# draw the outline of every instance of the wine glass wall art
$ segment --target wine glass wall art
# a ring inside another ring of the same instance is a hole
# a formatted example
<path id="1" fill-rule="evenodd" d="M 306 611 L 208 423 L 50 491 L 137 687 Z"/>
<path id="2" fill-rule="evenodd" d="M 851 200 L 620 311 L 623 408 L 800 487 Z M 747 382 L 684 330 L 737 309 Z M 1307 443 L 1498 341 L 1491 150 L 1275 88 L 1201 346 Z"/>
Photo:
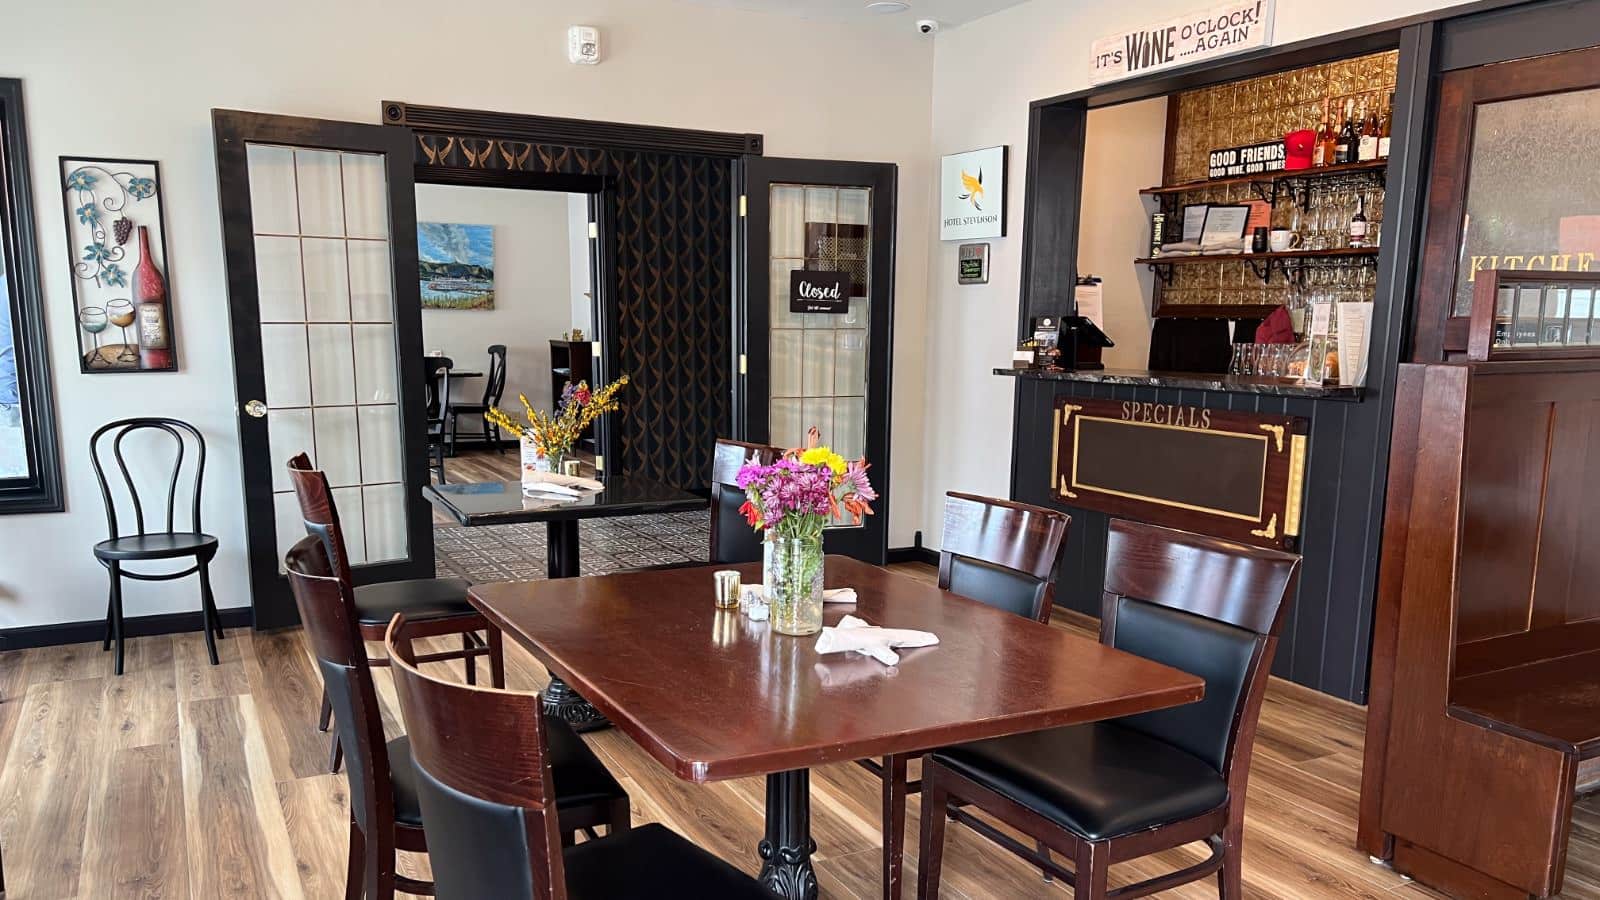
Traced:
<path id="1" fill-rule="evenodd" d="M 68 247 L 78 329 L 80 370 L 85 373 L 177 371 L 176 348 L 171 309 L 171 284 L 166 253 L 159 166 L 156 161 L 61 156 L 60 165 Z"/>

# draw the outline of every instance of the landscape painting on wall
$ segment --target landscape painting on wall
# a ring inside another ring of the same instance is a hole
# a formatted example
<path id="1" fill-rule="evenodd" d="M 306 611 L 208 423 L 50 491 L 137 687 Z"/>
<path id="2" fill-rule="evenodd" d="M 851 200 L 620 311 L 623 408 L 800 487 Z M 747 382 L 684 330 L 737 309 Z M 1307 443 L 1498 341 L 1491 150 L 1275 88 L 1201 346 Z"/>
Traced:
<path id="1" fill-rule="evenodd" d="M 491 310 L 495 307 L 493 226 L 462 224 L 418 222 L 419 265 L 422 308 L 429 309 Z"/>

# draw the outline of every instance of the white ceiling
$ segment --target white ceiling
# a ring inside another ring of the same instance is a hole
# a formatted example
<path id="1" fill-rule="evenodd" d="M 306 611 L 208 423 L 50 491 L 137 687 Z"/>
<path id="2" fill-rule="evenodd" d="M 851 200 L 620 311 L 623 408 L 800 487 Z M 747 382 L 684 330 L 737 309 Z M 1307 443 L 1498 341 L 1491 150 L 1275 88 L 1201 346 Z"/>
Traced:
<path id="1" fill-rule="evenodd" d="M 686 0 L 701 5 L 734 8 L 836 22 L 871 24 L 877 25 L 890 21 L 902 21 L 909 30 L 918 19 L 930 18 L 938 20 L 945 27 L 951 27 L 1021 3 L 1026 0 L 906 0 L 911 7 L 903 12 L 888 15 L 866 10 L 867 0 Z"/>

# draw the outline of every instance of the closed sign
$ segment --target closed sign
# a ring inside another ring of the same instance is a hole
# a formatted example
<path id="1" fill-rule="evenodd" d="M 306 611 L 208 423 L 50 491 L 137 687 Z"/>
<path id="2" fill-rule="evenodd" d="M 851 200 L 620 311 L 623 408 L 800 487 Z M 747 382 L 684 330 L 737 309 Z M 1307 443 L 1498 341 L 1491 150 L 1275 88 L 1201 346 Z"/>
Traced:
<path id="1" fill-rule="evenodd" d="M 790 287 L 790 312 L 797 313 L 847 314 L 851 282 L 849 273 L 829 271 L 796 270 L 791 272 Z"/>

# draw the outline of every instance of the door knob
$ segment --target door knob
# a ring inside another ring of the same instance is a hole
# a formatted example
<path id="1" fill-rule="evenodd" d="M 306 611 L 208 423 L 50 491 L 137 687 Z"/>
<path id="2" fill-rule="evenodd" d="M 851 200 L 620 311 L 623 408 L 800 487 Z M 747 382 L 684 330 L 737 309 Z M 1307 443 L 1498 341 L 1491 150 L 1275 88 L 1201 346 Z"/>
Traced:
<path id="1" fill-rule="evenodd" d="M 250 400 L 244 404 L 244 410 L 247 415 L 257 418 L 261 418 L 266 416 L 268 409 L 267 405 L 261 400 Z"/>

